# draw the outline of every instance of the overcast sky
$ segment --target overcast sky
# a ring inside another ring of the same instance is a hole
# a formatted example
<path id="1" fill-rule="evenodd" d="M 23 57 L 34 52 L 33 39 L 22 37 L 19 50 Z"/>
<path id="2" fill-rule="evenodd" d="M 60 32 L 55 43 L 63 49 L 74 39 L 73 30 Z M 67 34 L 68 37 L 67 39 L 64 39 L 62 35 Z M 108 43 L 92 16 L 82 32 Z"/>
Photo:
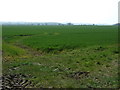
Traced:
<path id="1" fill-rule="evenodd" d="M 65 22 L 78 23 L 82 23 L 107 24 L 113 24 L 118 22 L 118 1 L 120 1 L 120 0 L 0 0 L 0 22 L 4 21 L 5 22 L 11 21 L 18 22 L 61 22 L 61 23 Z"/>

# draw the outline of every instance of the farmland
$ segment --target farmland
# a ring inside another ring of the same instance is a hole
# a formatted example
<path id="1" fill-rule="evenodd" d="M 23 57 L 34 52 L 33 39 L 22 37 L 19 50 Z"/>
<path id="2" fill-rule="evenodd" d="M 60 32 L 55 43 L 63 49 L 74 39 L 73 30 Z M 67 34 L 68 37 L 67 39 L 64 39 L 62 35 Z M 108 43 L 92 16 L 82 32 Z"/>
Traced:
<path id="1" fill-rule="evenodd" d="M 3 26 L 2 30 L 3 64 L 3 74 L 6 75 L 26 75 L 26 79 L 30 80 L 32 84 L 27 86 L 33 88 L 90 88 L 117 88 L 118 86 L 118 53 L 119 55 L 118 48 L 118 27 L 116 26 L 95 26 L 77 25 L 55 26 L 28 26 L 16 25 L 14 26 Z"/>

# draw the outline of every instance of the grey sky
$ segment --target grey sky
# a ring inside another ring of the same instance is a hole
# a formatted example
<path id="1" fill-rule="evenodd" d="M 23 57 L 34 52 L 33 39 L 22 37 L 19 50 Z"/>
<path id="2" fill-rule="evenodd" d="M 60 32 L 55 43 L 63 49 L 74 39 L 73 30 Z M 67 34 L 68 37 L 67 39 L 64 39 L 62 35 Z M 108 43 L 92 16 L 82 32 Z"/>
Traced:
<path id="1" fill-rule="evenodd" d="M 22 22 L 20 21 L 27 22 L 65 22 L 80 23 L 84 23 L 107 24 L 113 24 L 118 22 L 118 1 L 120 0 L 0 0 L 0 12 L 1 10 L 0 18 L 0 22 L 3 21 L 7 22 L 8 21 L 17 21 Z"/>

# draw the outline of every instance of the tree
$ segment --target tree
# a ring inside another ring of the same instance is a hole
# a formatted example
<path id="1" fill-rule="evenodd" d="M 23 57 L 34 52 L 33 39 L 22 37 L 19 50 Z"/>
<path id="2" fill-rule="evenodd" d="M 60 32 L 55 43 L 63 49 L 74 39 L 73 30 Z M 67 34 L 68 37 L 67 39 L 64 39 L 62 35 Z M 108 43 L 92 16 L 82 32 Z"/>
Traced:
<path id="1" fill-rule="evenodd" d="M 74 25 L 71 23 L 67 23 L 67 25 Z"/>

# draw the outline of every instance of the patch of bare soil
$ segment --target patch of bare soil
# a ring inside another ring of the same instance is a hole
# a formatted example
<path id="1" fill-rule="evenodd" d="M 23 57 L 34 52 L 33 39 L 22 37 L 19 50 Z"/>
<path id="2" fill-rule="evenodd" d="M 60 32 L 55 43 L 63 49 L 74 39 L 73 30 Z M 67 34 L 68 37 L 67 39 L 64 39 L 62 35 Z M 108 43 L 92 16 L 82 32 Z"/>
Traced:
<path id="1" fill-rule="evenodd" d="M 75 79 L 77 79 L 75 80 L 83 78 L 88 76 L 90 72 L 85 72 L 79 71 L 77 72 L 72 73 L 68 76 Z"/>
<path id="2" fill-rule="evenodd" d="M 16 90 L 20 89 L 20 90 L 28 87 L 32 87 L 33 86 L 31 81 L 26 79 L 26 78 L 30 76 L 26 75 L 20 74 L 11 74 L 9 75 L 3 75 L 2 78 L 2 89 L 5 90 Z"/>

